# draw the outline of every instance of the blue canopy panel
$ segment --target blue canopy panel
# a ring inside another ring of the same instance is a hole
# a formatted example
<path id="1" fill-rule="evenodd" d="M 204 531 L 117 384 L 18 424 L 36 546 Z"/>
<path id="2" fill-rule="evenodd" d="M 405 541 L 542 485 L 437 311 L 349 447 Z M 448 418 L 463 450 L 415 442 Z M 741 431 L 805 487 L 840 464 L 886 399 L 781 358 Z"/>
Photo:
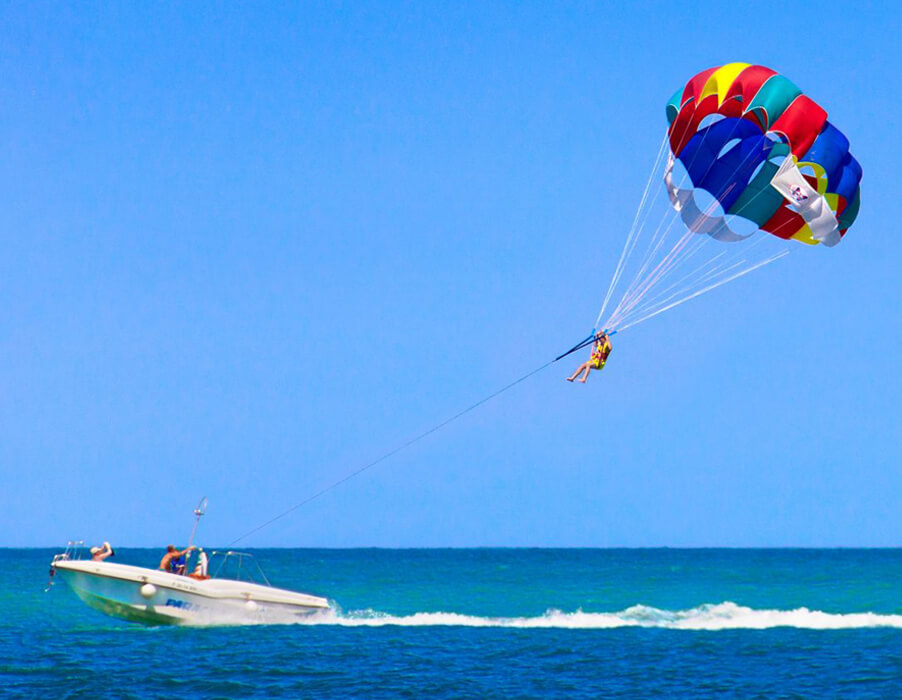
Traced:
<path id="1" fill-rule="evenodd" d="M 840 228 L 843 232 L 850 227 L 857 217 L 860 207 L 860 189 L 855 191 L 854 197 L 838 219 Z"/>
<path id="2" fill-rule="evenodd" d="M 694 187 L 705 190 L 720 202 L 724 212 L 728 211 L 743 193 L 759 165 L 766 161 L 774 145 L 754 123 L 740 118 L 724 118 L 698 131 L 680 153 L 679 159 L 687 171 Z"/>
<path id="3" fill-rule="evenodd" d="M 828 182 L 828 192 L 835 192 L 831 185 L 835 187 L 839 182 L 842 170 L 849 154 L 849 140 L 828 121 L 812 145 L 800 160 L 800 163 L 815 163 L 823 168 Z"/>
<path id="4" fill-rule="evenodd" d="M 847 154 L 839 178 L 838 183 L 834 185 L 832 181 L 828 183 L 828 191 L 833 192 L 844 198 L 848 202 L 852 202 L 858 193 L 860 181 L 862 177 L 862 170 L 861 166 L 858 162 L 851 154 Z"/>

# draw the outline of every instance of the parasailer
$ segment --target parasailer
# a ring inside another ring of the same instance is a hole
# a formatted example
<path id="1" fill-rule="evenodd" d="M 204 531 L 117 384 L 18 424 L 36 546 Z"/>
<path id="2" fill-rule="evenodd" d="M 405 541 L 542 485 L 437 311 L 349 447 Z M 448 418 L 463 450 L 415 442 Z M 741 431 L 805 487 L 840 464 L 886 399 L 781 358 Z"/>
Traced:
<path id="1" fill-rule="evenodd" d="M 837 245 L 855 220 L 860 206 L 861 167 L 849 151 L 849 140 L 827 120 L 827 113 L 786 78 L 763 66 L 734 62 L 699 73 L 673 95 L 666 108 L 668 126 L 592 332 L 568 350 L 330 484 L 233 541 L 238 542 L 408 448 L 568 356 L 592 344 L 592 355 L 567 380 L 585 382 L 593 369 L 602 370 L 611 351 L 611 336 L 775 261 L 788 253 L 788 238 L 808 244 Z M 662 204 L 663 213 L 654 211 L 656 201 Z M 665 186 L 652 188 L 662 178 Z M 614 309 L 605 316 L 610 301 Z"/>
<path id="2" fill-rule="evenodd" d="M 612 349 L 612 345 L 608 334 L 604 331 L 598 331 L 595 335 L 595 340 L 589 360 L 581 364 L 571 376 L 567 378 L 567 381 L 572 382 L 582 374 L 583 376 L 578 379 L 579 382 L 585 383 L 592 369 L 599 370 L 603 368 Z"/>

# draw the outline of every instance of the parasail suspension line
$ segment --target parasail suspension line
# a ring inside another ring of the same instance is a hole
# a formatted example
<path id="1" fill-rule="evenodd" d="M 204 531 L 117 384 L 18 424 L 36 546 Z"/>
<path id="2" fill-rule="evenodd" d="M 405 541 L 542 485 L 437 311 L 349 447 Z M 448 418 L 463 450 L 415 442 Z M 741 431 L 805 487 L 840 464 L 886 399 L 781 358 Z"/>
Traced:
<path id="1" fill-rule="evenodd" d="M 453 415 L 368 463 L 349 473 L 317 491 L 308 497 L 245 533 L 228 544 L 230 547 L 287 516 L 304 506 L 417 443 L 493 399 L 545 369 L 559 360 L 585 347 L 594 341 L 595 331 L 591 335 L 564 353 L 527 373 Z M 195 510 L 198 520 L 202 514 Z M 613 335 L 617 331 L 610 331 L 608 335 Z"/>

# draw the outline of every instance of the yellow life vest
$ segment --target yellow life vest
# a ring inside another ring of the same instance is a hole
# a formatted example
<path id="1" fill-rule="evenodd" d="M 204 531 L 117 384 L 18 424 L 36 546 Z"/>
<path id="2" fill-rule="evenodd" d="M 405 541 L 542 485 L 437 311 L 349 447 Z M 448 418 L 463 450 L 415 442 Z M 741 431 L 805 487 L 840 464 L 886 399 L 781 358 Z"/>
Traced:
<path id="1" fill-rule="evenodd" d="M 600 340 L 597 340 L 591 355 L 591 360 L 597 369 L 601 369 L 604 365 L 611 348 L 610 340 L 605 340 L 604 344 Z"/>

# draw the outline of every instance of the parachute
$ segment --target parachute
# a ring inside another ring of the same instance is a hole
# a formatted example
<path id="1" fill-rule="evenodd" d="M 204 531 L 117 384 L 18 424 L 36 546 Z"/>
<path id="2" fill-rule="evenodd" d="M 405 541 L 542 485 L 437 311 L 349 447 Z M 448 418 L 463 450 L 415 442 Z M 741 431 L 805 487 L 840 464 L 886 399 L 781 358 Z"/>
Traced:
<path id="1" fill-rule="evenodd" d="M 815 244 L 836 245 L 856 218 L 860 205 L 859 184 L 863 169 L 849 151 L 849 140 L 827 120 L 827 112 L 786 78 L 763 66 L 735 63 L 701 72 L 676 92 L 667 105 L 668 135 L 671 152 L 667 181 L 671 201 L 680 207 L 684 224 L 729 242 L 738 236 L 730 227 L 728 217 L 742 217 L 775 236 Z M 726 217 L 692 217 L 693 192 L 673 186 L 671 174 L 674 159 L 681 160 L 694 187 L 708 191 L 720 204 Z"/>
<path id="2" fill-rule="evenodd" d="M 592 332 L 570 349 L 359 468 L 343 476 L 231 542 L 230 547 L 415 444 L 562 359 L 595 342 L 595 329 L 605 328 L 611 336 L 787 255 L 791 239 L 809 244 L 837 245 L 855 220 L 860 206 L 859 184 L 863 169 L 850 154 L 848 139 L 827 120 L 827 112 L 803 94 L 791 81 L 763 66 L 733 63 L 697 74 L 666 103 L 667 128 Z M 611 301 L 620 298 L 609 315 L 605 315 Z M 664 186 L 652 187 L 659 178 Z"/>
<path id="3" fill-rule="evenodd" d="M 667 131 L 595 325 L 615 331 L 634 325 L 788 254 L 787 240 L 831 247 L 839 243 L 859 214 L 862 167 L 849 151 L 849 139 L 827 119 L 827 111 L 800 90 L 791 80 L 762 65 L 732 63 L 700 72 L 675 92 L 666 105 Z M 622 284 L 623 294 L 609 316 L 604 314 Z M 655 215 L 655 203 L 663 190 L 663 215 Z M 657 175 L 665 186 L 649 192 Z"/>

